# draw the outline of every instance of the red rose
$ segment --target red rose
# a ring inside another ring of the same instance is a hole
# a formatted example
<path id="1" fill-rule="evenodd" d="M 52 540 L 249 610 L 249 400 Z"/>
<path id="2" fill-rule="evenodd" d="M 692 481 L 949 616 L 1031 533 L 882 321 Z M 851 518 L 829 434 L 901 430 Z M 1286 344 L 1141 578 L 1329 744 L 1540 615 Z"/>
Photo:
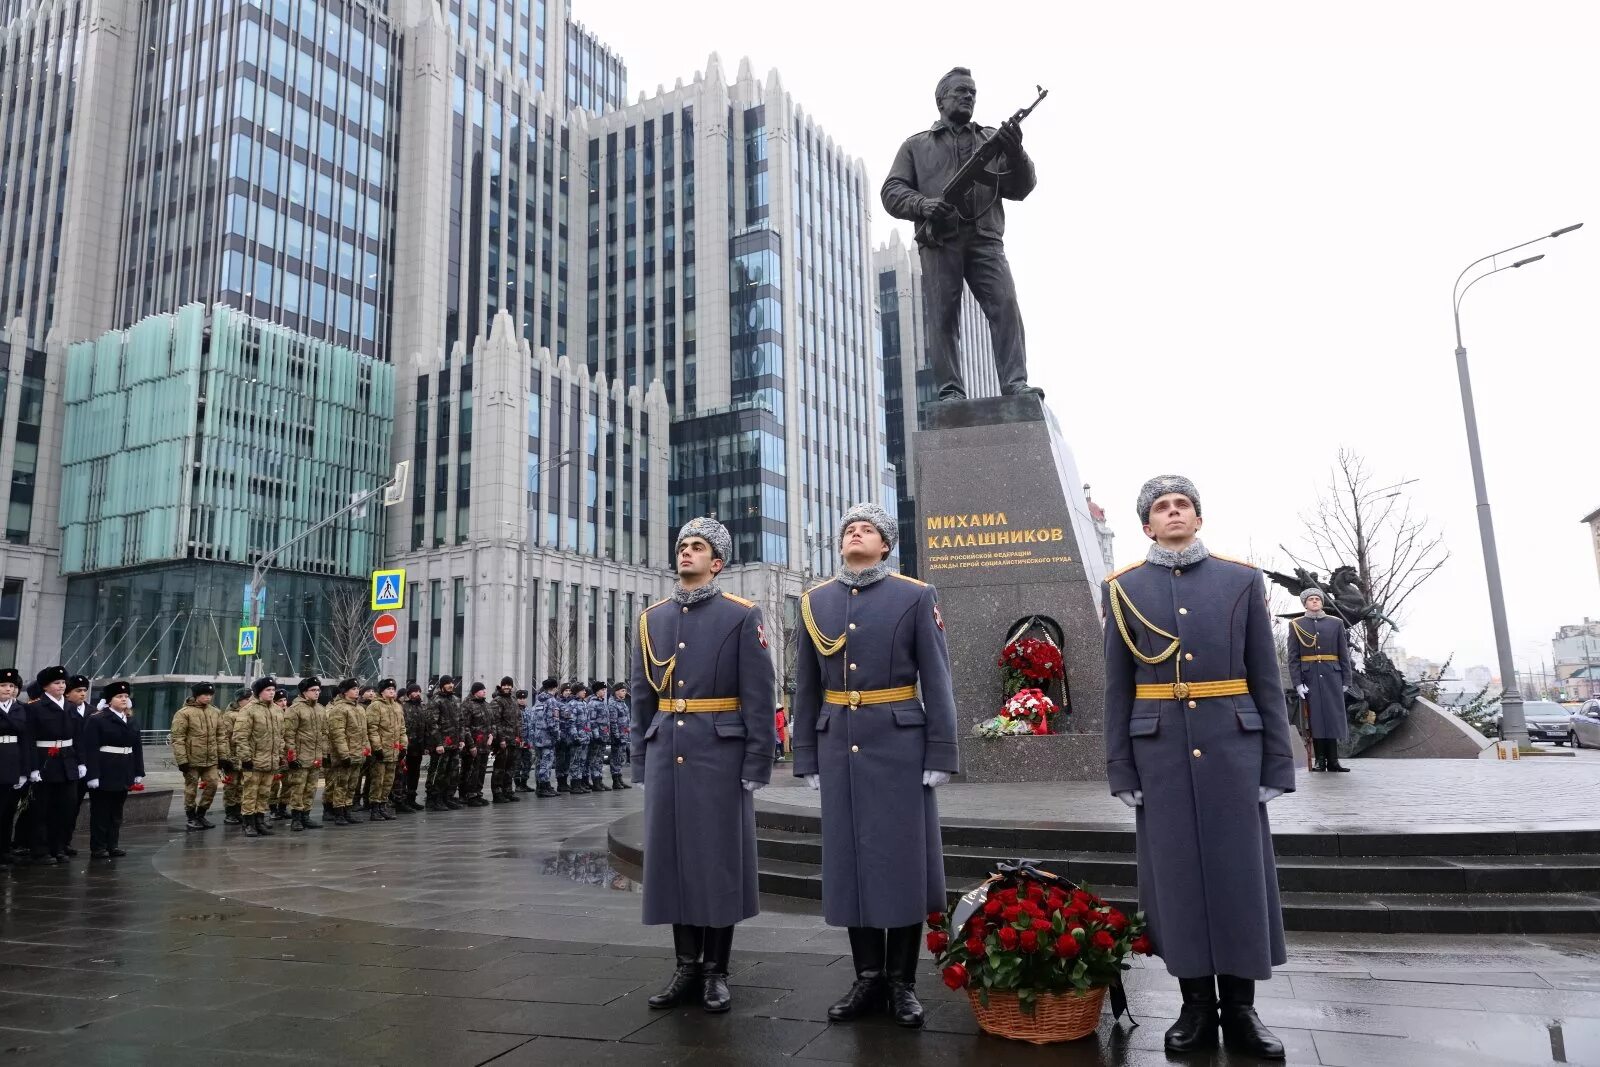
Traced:
<path id="1" fill-rule="evenodd" d="M 1033 952 L 1038 950 L 1038 932 L 1032 929 L 1027 929 L 1020 935 L 1020 944 L 1023 950 L 1027 952 Z"/>
<path id="2" fill-rule="evenodd" d="M 1114 930 L 1120 933 L 1126 929 L 1128 921 L 1124 914 L 1113 909 L 1105 921 Z"/>
<path id="3" fill-rule="evenodd" d="M 945 917 L 943 913 L 939 912 L 930 912 L 927 917 L 927 924 L 931 927 L 936 927 L 943 924 Z"/>
<path id="4" fill-rule="evenodd" d="M 1104 930 L 1097 931 L 1092 935 L 1091 942 L 1094 948 L 1104 951 L 1109 951 L 1115 946 L 1116 940 L 1110 932 Z"/>
<path id="5" fill-rule="evenodd" d="M 1009 923 L 1016 922 L 1021 915 L 1022 911 L 1021 907 L 1017 905 L 1012 905 L 1004 908 L 1002 916 L 1005 922 Z"/>
<path id="6" fill-rule="evenodd" d="M 143 791 L 145 787 L 142 782 L 135 782 L 130 788 L 131 791 L 136 792 Z"/>
<path id="7" fill-rule="evenodd" d="M 50 757 L 54 757 L 60 754 L 60 750 L 59 746 L 49 746 L 47 749 L 47 755 Z"/>
<path id="8" fill-rule="evenodd" d="M 1079 946 L 1076 940 L 1068 935 L 1058 939 L 1055 944 L 1054 949 L 1056 956 L 1063 959 L 1071 959 L 1079 953 Z"/>
<path id="9" fill-rule="evenodd" d="M 1044 909 L 1036 902 L 1032 900 L 1022 903 L 1021 907 L 1024 913 L 1031 916 L 1036 919 L 1041 919 L 1045 917 Z"/>
<path id="10" fill-rule="evenodd" d="M 1001 912 L 1002 908 L 1002 904 L 998 898 L 991 898 L 986 903 L 983 910 L 984 914 L 991 917 L 997 917 Z"/>
<path id="11" fill-rule="evenodd" d="M 936 954 L 943 952 L 949 943 L 948 935 L 942 931 L 933 931 L 927 934 L 926 941 L 929 952 Z"/>
<path id="12" fill-rule="evenodd" d="M 1009 926 L 1000 928 L 998 935 L 1001 947 L 1007 950 L 1013 949 L 1017 946 L 1019 939 L 1018 931 Z"/>
<path id="13" fill-rule="evenodd" d="M 943 981 L 952 990 L 963 988 L 968 984 L 968 975 L 964 966 L 958 962 L 947 967 L 943 971 Z"/>
<path id="14" fill-rule="evenodd" d="M 969 936 L 980 937 L 985 935 L 989 927 L 981 915 L 977 915 L 969 923 Z"/>
<path id="15" fill-rule="evenodd" d="M 1141 935 L 1133 939 L 1131 947 L 1135 953 L 1147 955 L 1151 954 L 1152 950 L 1152 946 L 1149 937 L 1145 935 Z"/>
<path id="16" fill-rule="evenodd" d="M 454 742 L 452 737 L 447 736 L 444 740 L 444 744 L 447 746 L 452 745 Z"/>
<path id="17" fill-rule="evenodd" d="M 1093 902 L 1091 895 L 1080 889 L 1072 891 L 1072 901 L 1075 906 L 1081 908 L 1088 908 Z"/>
<path id="18" fill-rule="evenodd" d="M 1018 891 L 1014 888 L 1008 888 L 999 892 L 998 896 L 1004 905 L 1014 905 L 1018 903 Z"/>
<path id="19" fill-rule="evenodd" d="M 296 759 L 296 754 L 295 750 L 291 748 L 286 750 L 286 754 L 285 757 L 287 761 L 292 762 Z"/>
<path id="20" fill-rule="evenodd" d="M 975 936 L 966 941 L 964 946 L 969 955 L 977 957 L 985 956 L 986 948 L 984 941 L 979 937 Z"/>
<path id="21" fill-rule="evenodd" d="M 1052 889 L 1049 894 L 1047 904 L 1047 906 L 1051 912 L 1059 910 L 1065 906 L 1068 898 L 1058 889 Z"/>
<path id="22" fill-rule="evenodd" d="M 1045 893 L 1042 887 L 1037 883 L 1030 883 L 1026 888 L 1026 896 L 1028 900 L 1037 902 L 1044 899 Z"/>

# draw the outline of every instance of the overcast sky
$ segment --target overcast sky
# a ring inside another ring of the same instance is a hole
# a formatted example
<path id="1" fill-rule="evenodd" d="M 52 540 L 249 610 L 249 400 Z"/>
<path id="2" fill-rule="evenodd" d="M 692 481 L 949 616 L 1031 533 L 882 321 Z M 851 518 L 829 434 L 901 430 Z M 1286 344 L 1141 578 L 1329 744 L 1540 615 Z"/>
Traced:
<path id="1" fill-rule="evenodd" d="M 1449 290 L 1459 270 L 1476 257 L 1580 220 L 1587 229 L 1538 246 L 1547 259 L 1474 288 L 1464 316 L 1517 662 L 1537 667 L 1558 625 L 1600 615 L 1600 583 L 1582 516 L 1600 506 L 1595 425 L 1600 373 L 1593 312 L 1600 289 L 1600 6 L 1587 3 L 1081 3 L 921 3 L 575 0 L 574 13 L 626 58 L 631 98 L 692 77 L 716 50 L 730 80 L 747 55 L 759 76 L 776 67 L 793 98 L 880 181 L 902 139 L 934 120 L 933 84 L 953 64 L 974 69 L 979 120 L 993 125 L 1033 99 L 1036 81 L 1052 92 L 1024 128 L 1040 181 L 1030 200 L 1008 206 L 1007 242 L 1027 326 L 1030 364 L 1116 532 L 1119 564 L 1141 558 L 1146 548 L 1131 503 L 1147 475 L 1178 470 L 1198 482 L 1208 523 L 1203 537 L 1216 551 L 1286 564 L 1276 546 L 1303 544 L 1303 525 L 1342 445 L 1364 453 L 1383 485 L 1415 477 L 1414 502 L 1445 534 L 1453 558 L 1406 610 L 1400 640 L 1409 653 L 1493 665 L 1494 649 L 1454 362 Z M 873 219 L 875 244 L 900 226 L 880 211 Z"/>

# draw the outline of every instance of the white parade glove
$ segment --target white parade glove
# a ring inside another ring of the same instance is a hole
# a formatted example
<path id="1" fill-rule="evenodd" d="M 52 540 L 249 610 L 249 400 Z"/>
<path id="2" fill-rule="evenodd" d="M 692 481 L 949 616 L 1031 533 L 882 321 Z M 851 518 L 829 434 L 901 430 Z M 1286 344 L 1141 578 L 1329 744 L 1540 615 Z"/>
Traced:
<path id="1" fill-rule="evenodd" d="M 820 790 L 820 774 L 810 774 L 804 776 L 808 786 L 813 790 Z"/>
<path id="2" fill-rule="evenodd" d="M 1304 684 L 1300 684 L 1296 686 L 1296 690 L 1301 697 L 1304 698 L 1309 694 L 1308 686 Z"/>
<path id="3" fill-rule="evenodd" d="M 766 783 L 742 779 L 742 785 L 745 791 L 753 793 L 765 787 Z"/>
<path id="4" fill-rule="evenodd" d="M 1114 795 L 1130 808 L 1137 808 L 1142 806 L 1143 802 L 1143 795 L 1142 790 L 1134 790 L 1118 792 Z"/>
<path id="5" fill-rule="evenodd" d="M 950 773 L 936 770 L 925 770 L 922 777 L 922 783 L 925 787 L 936 788 L 948 783 L 951 777 Z"/>
<path id="6" fill-rule="evenodd" d="M 82 764 L 77 764 L 78 772 L 78 777 L 83 778 L 87 776 L 87 770 L 86 766 Z"/>
<path id="7" fill-rule="evenodd" d="M 41 773 L 37 770 L 32 770 L 28 776 L 29 780 L 37 783 L 42 781 Z"/>
<path id="8" fill-rule="evenodd" d="M 143 783 L 143 776 L 139 776 L 134 778 L 134 784 L 139 785 Z"/>
<path id="9" fill-rule="evenodd" d="M 13 789 L 22 789 L 27 784 L 28 776 L 24 775 L 18 778 L 16 783 Z"/>
<path id="10" fill-rule="evenodd" d="M 88 781 L 87 786 L 91 789 L 99 789 L 99 778 Z"/>
<path id="11" fill-rule="evenodd" d="M 1284 794 L 1285 790 L 1279 788 L 1264 786 L 1259 787 L 1259 804 L 1266 804 Z"/>

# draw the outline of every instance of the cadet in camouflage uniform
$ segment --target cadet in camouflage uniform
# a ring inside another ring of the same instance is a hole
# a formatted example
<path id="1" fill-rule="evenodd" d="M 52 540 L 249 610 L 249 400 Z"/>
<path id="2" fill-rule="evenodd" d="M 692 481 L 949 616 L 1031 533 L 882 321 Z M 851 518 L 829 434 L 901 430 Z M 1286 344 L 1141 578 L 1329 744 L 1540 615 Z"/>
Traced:
<path id="1" fill-rule="evenodd" d="M 518 800 L 513 791 L 515 766 L 521 752 L 520 731 L 520 710 L 514 691 L 514 681 L 509 675 L 501 679 L 496 693 L 490 702 L 490 712 L 492 739 L 490 749 L 493 760 L 491 783 L 491 794 L 495 802 L 514 802 Z"/>
<path id="2" fill-rule="evenodd" d="M 423 757 L 427 747 L 427 710 L 423 702 L 421 687 L 415 683 L 409 683 L 402 706 L 408 743 L 402 772 L 397 772 L 396 783 L 392 794 L 394 810 L 398 813 L 423 811 L 422 805 L 416 801 Z"/>
<path id="3" fill-rule="evenodd" d="M 325 714 L 319 706 L 320 682 L 315 676 L 301 679 L 297 687 L 298 695 L 284 717 L 284 730 L 286 801 L 291 817 L 290 830 L 294 832 L 321 828 L 321 824 L 311 820 L 311 809 L 318 775 L 322 766 L 322 754 L 326 746 L 325 729 Z"/>
<path id="4" fill-rule="evenodd" d="M 282 768 L 273 776 L 269 804 L 271 821 L 283 821 L 288 819 L 287 764 L 283 763 Z M 287 685 L 276 687 L 273 705 L 273 709 L 278 718 L 278 728 L 281 737 L 286 733 L 286 723 L 289 701 Z"/>
<path id="5" fill-rule="evenodd" d="M 592 791 L 610 791 L 604 780 L 604 765 L 610 749 L 613 736 L 608 683 L 603 680 L 596 680 L 593 685 L 593 693 L 588 703 L 589 720 L 591 733 L 586 781 Z"/>
<path id="6" fill-rule="evenodd" d="M 517 753 L 514 778 L 516 792 L 534 792 L 528 783 L 533 767 L 533 758 L 534 754 L 530 734 L 532 723 L 533 708 L 529 706 L 528 691 L 519 688 L 515 694 L 518 721 L 517 740 Z"/>
<path id="7" fill-rule="evenodd" d="M 241 688 L 236 693 L 234 700 L 223 711 L 225 742 L 218 764 L 224 775 L 225 824 L 238 825 L 242 823 L 241 811 L 244 775 L 233 746 L 232 733 L 237 715 L 252 697 L 249 688 Z"/>
<path id="8" fill-rule="evenodd" d="M 358 702 L 359 682 L 348 678 L 339 684 L 338 696 L 328 709 L 327 727 L 333 763 L 329 776 L 328 790 L 334 810 L 334 825 L 351 825 L 350 809 L 357 780 L 363 763 L 371 754 L 365 712 Z"/>
<path id="9" fill-rule="evenodd" d="M 428 743 L 432 753 L 426 783 L 427 811 L 457 810 L 464 806 L 453 798 L 460 771 L 460 756 L 465 747 L 461 706 L 456 696 L 454 679 L 448 675 L 440 676 L 436 690 L 428 706 Z"/>
<path id="10" fill-rule="evenodd" d="M 209 683 L 201 682 L 191 687 L 192 696 L 173 717 L 170 739 L 175 764 L 184 777 L 184 794 L 187 831 L 215 828 L 204 816 L 214 800 L 219 778 L 218 767 L 221 760 L 226 759 L 228 741 L 221 713 L 211 705 L 215 688 Z"/>
<path id="11" fill-rule="evenodd" d="M 369 821 L 391 821 L 396 817 L 387 809 L 387 800 L 393 787 L 395 773 L 408 745 L 404 713 L 396 698 L 396 683 L 391 679 L 383 679 L 377 685 L 378 694 L 368 707 L 368 734 L 372 756 L 370 767 L 369 806 Z"/>
<path id="12" fill-rule="evenodd" d="M 612 736 L 609 758 L 613 789 L 631 789 L 631 785 L 622 776 L 623 765 L 631 765 L 630 737 L 631 723 L 631 714 L 628 698 L 628 690 L 625 682 L 619 682 L 613 688 L 610 704 Z"/>
<path id="13" fill-rule="evenodd" d="M 376 761 L 376 748 L 372 754 L 361 761 L 352 788 L 352 812 L 369 810 L 368 791 L 372 777 L 373 766 Z M 371 685 L 366 685 L 361 688 L 357 703 L 366 717 L 370 727 L 370 713 L 371 705 L 377 697 L 377 688 Z"/>
<path id="14" fill-rule="evenodd" d="M 588 779 L 588 757 L 593 734 L 588 685 L 577 682 L 570 705 L 574 738 L 569 766 L 569 779 L 570 789 L 573 794 L 586 794 L 592 792 Z"/>
<path id="15" fill-rule="evenodd" d="M 573 685 L 569 682 L 561 685 L 552 703 L 554 707 L 553 722 L 555 747 L 555 770 L 558 793 L 570 793 L 569 773 L 575 734 L 571 704 Z"/>
<path id="16" fill-rule="evenodd" d="M 235 714 L 231 731 L 232 748 L 245 778 L 241 797 L 242 813 L 246 837 L 270 836 L 274 833 L 265 822 L 273 776 L 278 773 L 282 750 L 281 721 L 274 707 L 275 682 L 270 676 L 256 680 L 252 687 L 253 699 Z"/>
<path id="17" fill-rule="evenodd" d="M 474 682 L 467 700 L 461 704 L 466 746 L 463 756 L 457 795 L 463 804 L 472 807 L 488 806 L 488 801 L 483 798 L 484 780 L 487 768 L 488 743 L 491 730 L 490 711 L 487 699 L 487 688 L 484 683 Z"/>

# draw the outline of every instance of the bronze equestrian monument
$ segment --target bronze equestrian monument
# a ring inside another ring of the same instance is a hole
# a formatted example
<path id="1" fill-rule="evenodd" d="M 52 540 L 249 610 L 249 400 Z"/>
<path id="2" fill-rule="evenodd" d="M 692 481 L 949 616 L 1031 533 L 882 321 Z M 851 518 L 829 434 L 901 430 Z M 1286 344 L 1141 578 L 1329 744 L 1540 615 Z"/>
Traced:
<path id="1" fill-rule="evenodd" d="M 936 393 L 914 438 L 916 526 L 924 577 L 938 587 L 950 653 L 961 732 L 961 768 L 968 781 L 1038 781 L 1104 778 L 1102 632 L 1097 598 L 1104 570 L 1075 462 L 1041 389 L 1028 384 L 1023 323 L 1004 246 L 1004 200 L 1022 200 L 1035 188 L 1035 167 L 1022 146 L 1022 122 L 1046 93 L 996 128 L 973 123 L 977 88 L 969 70 L 956 67 L 937 82 L 938 122 L 904 142 L 880 192 L 889 215 L 914 222 L 922 270 L 926 338 Z M 1066 674 L 1049 695 L 1071 708 L 1056 733 L 993 739 L 972 736 L 972 726 L 995 715 L 1002 703 L 1000 655 L 1010 638 L 1032 630 L 1060 646 Z M 970 288 L 988 320 L 1002 396 L 969 400 L 959 363 L 959 309 L 964 285 Z"/>

